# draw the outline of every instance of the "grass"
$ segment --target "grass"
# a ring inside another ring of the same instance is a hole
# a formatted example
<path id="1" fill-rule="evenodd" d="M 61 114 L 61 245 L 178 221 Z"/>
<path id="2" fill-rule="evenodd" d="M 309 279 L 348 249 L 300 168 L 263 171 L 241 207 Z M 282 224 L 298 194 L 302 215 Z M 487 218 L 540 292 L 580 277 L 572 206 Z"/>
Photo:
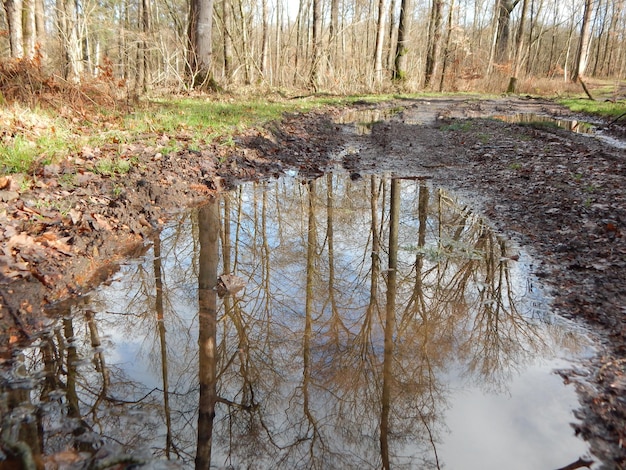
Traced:
<path id="1" fill-rule="evenodd" d="M 107 176 L 119 175 L 123 175 L 129 172 L 132 166 L 133 162 L 127 159 L 105 157 L 97 161 L 94 168 L 94 173 Z"/>
<path id="2" fill-rule="evenodd" d="M 574 112 L 579 112 L 596 115 L 615 118 L 626 112 L 626 101 L 618 101 L 614 102 L 610 101 L 604 101 L 574 98 L 568 98 L 557 101 L 561 104 L 567 107 Z"/>

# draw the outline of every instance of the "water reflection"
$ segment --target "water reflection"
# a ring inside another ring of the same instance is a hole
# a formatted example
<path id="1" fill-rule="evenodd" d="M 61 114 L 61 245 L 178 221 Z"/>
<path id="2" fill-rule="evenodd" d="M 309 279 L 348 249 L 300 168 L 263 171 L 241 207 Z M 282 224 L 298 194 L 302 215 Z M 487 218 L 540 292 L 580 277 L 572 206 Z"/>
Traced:
<path id="1" fill-rule="evenodd" d="M 2 450 L 8 454 L 25 447 L 32 458 L 72 460 L 71 466 L 113 458 L 122 462 L 164 459 L 158 464 L 186 467 L 281 468 L 442 468 L 455 452 L 444 444 L 456 427 L 449 428 L 448 411 L 463 402 L 462 395 L 478 389 L 484 394 L 507 391 L 517 375 L 564 352 L 575 353 L 584 346 L 568 326 L 554 321 L 542 307 L 540 294 L 528 286 L 523 263 L 514 261 L 518 255 L 478 217 L 444 192 L 417 182 L 376 176 L 355 182 L 338 174 L 305 183 L 291 179 L 245 186 L 186 215 L 153 241 L 152 258 L 126 267 L 114 283 L 61 313 L 63 319 L 18 357 L 13 369 L 2 377 Z M 570 436 L 569 424 L 572 393 L 561 386 L 554 414 L 525 431 L 539 436 L 556 427 L 556 439 L 532 449 L 546 468 L 563 466 L 585 452 L 585 445 Z M 235 295 L 218 295 L 221 274 L 232 274 L 245 282 L 245 289 Z M 484 456 L 465 468 L 490 468 Z M 545 370 L 537 383 L 548 382 Z"/>
<path id="2" fill-rule="evenodd" d="M 522 114 L 506 115 L 497 115 L 493 118 L 510 123 L 543 123 L 574 132 L 585 134 L 592 134 L 596 132 L 596 126 L 587 122 L 576 120 L 557 119 L 553 117 L 531 113 L 520 113 Z"/>

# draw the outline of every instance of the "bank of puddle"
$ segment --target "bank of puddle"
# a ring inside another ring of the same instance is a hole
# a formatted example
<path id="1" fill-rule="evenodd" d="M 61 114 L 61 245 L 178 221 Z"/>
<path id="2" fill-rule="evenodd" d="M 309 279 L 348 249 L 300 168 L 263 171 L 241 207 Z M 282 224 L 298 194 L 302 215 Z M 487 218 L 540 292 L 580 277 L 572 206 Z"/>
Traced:
<path id="1" fill-rule="evenodd" d="M 65 459 L 66 468 L 84 468 L 85 461 L 124 457 L 152 468 L 238 468 L 346 468 L 557 469 L 588 455 L 588 445 L 573 434 L 574 410 L 579 407 L 573 385 L 565 386 L 555 369 L 576 367 L 577 361 L 592 354 L 592 344 L 580 327 L 553 314 L 541 289 L 533 278 L 530 258 L 492 230 L 477 214 L 446 192 L 415 180 L 373 176 L 353 181 L 345 174 L 330 174 L 311 182 L 287 177 L 271 182 L 247 184 L 179 217 L 154 239 L 145 258 L 126 263 L 108 284 L 52 315 L 50 328 L 29 347 L 17 354 L 13 370 L 2 373 L 3 444 L 23 442 L 36 454 L 42 450 L 48 462 Z"/>
<path id="2" fill-rule="evenodd" d="M 335 121 L 339 124 L 345 124 L 350 126 L 355 134 L 362 135 L 371 134 L 374 124 L 397 118 L 407 125 L 426 125 L 434 123 L 437 119 L 438 111 L 442 111 L 441 106 L 432 106 L 433 109 L 429 109 L 432 104 L 427 102 L 420 110 L 410 109 L 405 113 L 404 107 L 382 108 L 350 109 L 343 112 Z M 609 135 L 601 126 L 590 122 L 529 112 L 505 114 L 494 114 L 487 112 L 480 112 L 471 117 L 456 117 L 460 120 L 473 119 L 481 117 L 499 120 L 505 122 L 548 128 L 552 127 L 567 130 L 575 133 L 587 135 L 602 141 L 616 148 L 626 149 L 626 141 Z"/>

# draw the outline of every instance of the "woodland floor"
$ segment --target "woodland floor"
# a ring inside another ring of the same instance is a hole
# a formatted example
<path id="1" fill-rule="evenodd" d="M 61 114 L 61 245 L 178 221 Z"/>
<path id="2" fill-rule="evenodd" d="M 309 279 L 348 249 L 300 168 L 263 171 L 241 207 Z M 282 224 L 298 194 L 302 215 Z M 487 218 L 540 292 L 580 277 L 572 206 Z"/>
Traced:
<path id="1" fill-rule="evenodd" d="M 173 212 L 197 203 L 242 181 L 271 178 L 295 167 L 303 177 L 316 177 L 339 165 L 356 176 L 387 171 L 399 176 L 423 178 L 462 195 L 497 228 L 513 238 L 538 261 L 535 274 L 551 289 L 554 307 L 563 315 L 586 323 L 604 342 L 601 353 L 582 371 L 562 371 L 563 379 L 577 383 L 582 402 L 576 431 L 590 442 L 595 456 L 608 469 L 626 468 L 626 373 L 626 151 L 592 137 L 536 123 L 524 124 L 506 123 L 488 117 L 532 113 L 575 119 L 568 111 L 548 101 L 529 99 L 474 100 L 466 97 L 428 100 L 399 100 L 376 105 L 363 102 L 348 109 L 329 109 L 304 115 L 290 115 L 266 130 L 249 132 L 236 138 L 236 147 L 219 146 L 167 155 L 138 141 L 123 151 L 138 161 L 125 176 L 101 176 L 90 171 L 96 159 L 120 148 L 84 149 L 58 165 L 45 166 L 37 176 L 36 187 L 23 192 L 19 176 L 0 177 L 0 362 L 10 364 L 12 350 L 35 336 L 54 304 L 75 298 L 109 277 L 122 259 L 141 252 L 151 232 L 158 229 Z M 359 131 L 350 121 L 375 122 Z M 613 124 L 605 133 L 625 133 Z M 165 142 L 185 136 L 172 135 L 160 137 Z"/>

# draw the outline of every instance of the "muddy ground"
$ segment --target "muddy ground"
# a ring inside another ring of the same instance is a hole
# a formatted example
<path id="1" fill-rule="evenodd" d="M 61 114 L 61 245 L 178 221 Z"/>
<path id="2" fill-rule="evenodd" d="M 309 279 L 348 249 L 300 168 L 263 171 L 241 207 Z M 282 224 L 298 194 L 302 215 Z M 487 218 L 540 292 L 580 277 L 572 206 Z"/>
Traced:
<path id="1" fill-rule="evenodd" d="M 355 177 L 385 171 L 401 176 L 420 177 L 461 194 L 496 227 L 519 242 L 538 261 L 535 274 L 550 288 L 554 306 L 563 315 L 584 322 L 603 340 L 603 349 L 585 370 L 561 371 L 563 379 L 577 383 L 583 403 L 575 430 L 591 443 L 594 457 L 608 469 L 626 469 L 626 450 L 621 446 L 626 435 L 626 167 L 626 151 L 595 138 L 536 122 L 508 123 L 488 117 L 529 113 L 571 119 L 581 118 L 548 101 L 529 99 L 478 100 L 465 97 L 427 100 L 399 100 L 376 105 L 363 102 L 349 109 L 330 109 L 305 115 L 292 115 L 262 131 L 251 131 L 237 138 L 235 148 L 217 143 L 200 151 L 186 150 L 173 155 L 160 152 L 171 139 L 185 139 L 178 135 L 156 136 L 159 144 L 147 147 L 140 138 L 122 149 L 131 167 L 126 175 L 93 173 L 96 160 L 119 151 L 119 147 L 88 149 L 67 158 L 63 163 L 42 168 L 33 181 L 16 176 L 0 178 L 0 365 L 9 366 L 13 351 L 37 335 L 56 303 L 77 297 L 108 278 L 123 258 L 141 253 L 150 234 L 159 229 L 171 214 L 244 181 L 271 178 L 294 168 L 304 177 L 313 178 L 340 166 Z M 625 132 L 615 123 L 603 132 L 606 136 Z"/>

